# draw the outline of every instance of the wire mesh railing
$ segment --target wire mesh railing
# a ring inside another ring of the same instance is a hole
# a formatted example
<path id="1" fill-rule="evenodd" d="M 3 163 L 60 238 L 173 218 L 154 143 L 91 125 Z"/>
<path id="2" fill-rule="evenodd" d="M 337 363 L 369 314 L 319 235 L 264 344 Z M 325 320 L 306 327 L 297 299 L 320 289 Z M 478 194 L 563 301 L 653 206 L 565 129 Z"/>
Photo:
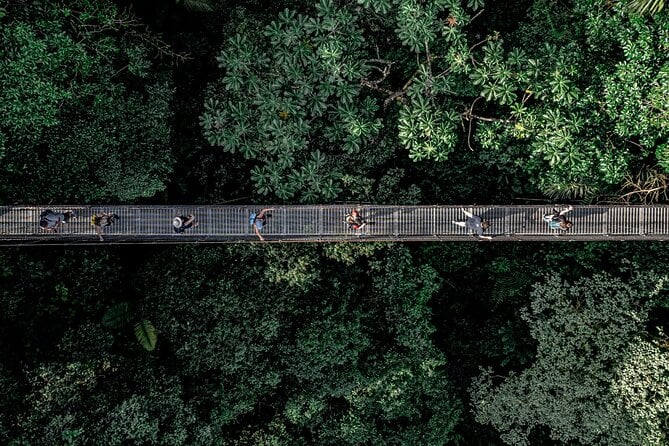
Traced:
<path id="1" fill-rule="evenodd" d="M 471 231 L 453 223 L 465 221 L 466 217 L 461 206 L 402 206 L 368 205 L 356 206 L 367 223 L 362 229 L 355 229 L 346 223 L 346 216 L 353 209 L 351 205 L 271 206 L 250 205 L 240 206 L 138 206 L 134 205 L 86 206 L 0 206 L 0 242 L 6 244 L 35 243 L 74 243 L 95 242 L 99 239 L 91 219 L 94 214 L 104 212 L 118 216 L 114 223 L 101 231 L 105 242 L 118 243 L 246 242 L 259 240 L 249 219 L 251 214 L 266 208 L 273 208 L 260 231 L 267 242 L 351 241 L 413 241 L 448 240 L 459 241 L 476 240 Z M 669 240 L 669 206 L 578 206 L 566 216 L 574 225 L 568 231 L 552 230 L 542 217 L 552 212 L 552 206 L 464 206 L 465 210 L 493 222 L 486 234 L 498 240 Z M 40 217 L 47 209 L 55 213 L 73 211 L 77 217 L 48 231 L 40 227 Z M 173 222 L 175 217 L 186 217 L 193 215 L 197 224 L 183 231 L 176 231 Z"/>

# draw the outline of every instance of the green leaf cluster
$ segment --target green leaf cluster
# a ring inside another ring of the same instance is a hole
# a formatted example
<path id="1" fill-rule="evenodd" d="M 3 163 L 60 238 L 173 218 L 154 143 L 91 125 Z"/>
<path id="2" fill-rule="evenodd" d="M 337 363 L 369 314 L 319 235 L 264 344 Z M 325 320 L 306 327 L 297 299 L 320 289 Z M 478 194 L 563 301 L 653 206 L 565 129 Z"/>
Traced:
<path id="1" fill-rule="evenodd" d="M 445 373 L 445 360 L 429 340 L 433 331 L 428 303 L 441 286 L 433 268 L 416 266 L 406 249 L 378 247 L 389 260 L 346 260 L 346 269 L 322 256 L 316 247 L 276 248 L 265 246 L 203 250 L 182 249 L 178 255 L 193 267 L 178 277 L 171 274 L 169 265 L 153 264 L 142 278 L 146 304 L 141 311 L 159 322 L 164 346 L 171 346 L 185 376 L 200 382 L 198 407 L 208 414 L 206 426 L 213 432 L 230 431 L 223 444 L 235 445 L 258 441 L 280 444 L 302 444 L 309 437 L 311 444 L 349 444 L 394 442 L 441 445 L 456 437 L 453 432 L 461 411 Z M 368 296 L 361 295 L 360 280 L 367 281 L 368 271 L 375 275 Z M 259 417 L 265 404 L 272 408 L 270 417 Z"/>
<path id="2" fill-rule="evenodd" d="M 271 23 L 254 35 L 238 34 L 230 38 L 217 59 L 225 74 L 221 81 L 224 90 L 207 98 L 201 123 L 206 139 L 212 144 L 232 153 L 238 152 L 246 159 L 255 161 L 251 176 L 257 191 L 262 195 L 273 194 L 284 200 L 297 196 L 307 202 L 331 200 L 340 193 L 339 180 L 342 174 L 336 159 L 343 154 L 355 154 L 377 134 L 381 126 L 380 120 L 375 117 L 378 107 L 372 99 L 360 96 L 360 82 L 368 70 L 363 61 L 364 52 L 362 31 L 357 25 L 357 16 L 346 8 L 340 8 L 330 0 L 323 0 L 316 5 L 316 15 L 307 16 L 286 9 Z"/>
<path id="3" fill-rule="evenodd" d="M 72 201 L 125 200 L 151 196 L 164 189 L 165 175 L 171 171 L 172 158 L 169 146 L 172 87 L 167 76 L 160 74 L 152 59 L 161 46 L 154 36 L 138 32 L 136 20 L 107 0 L 101 2 L 85 0 L 72 7 L 62 2 L 38 2 L 27 5 L 9 5 L 0 32 L 0 156 L 4 164 L 0 174 L 1 192 L 5 198 L 24 202 L 58 200 Z"/>
<path id="4" fill-rule="evenodd" d="M 604 273 L 569 284 L 557 276 L 548 277 L 534 288 L 530 305 L 521 317 L 529 324 L 531 337 L 538 343 L 535 362 L 519 373 L 512 373 L 501 382 L 494 379 L 491 370 L 486 371 L 474 381 L 471 391 L 477 421 L 495 426 L 506 444 L 529 445 L 532 432 L 543 427 L 549 430 L 551 438 L 566 443 L 576 441 L 589 444 L 625 445 L 634 444 L 666 444 L 666 433 L 663 424 L 669 409 L 669 394 L 666 390 L 666 383 L 669 378 L 669 358 L 655 340 L 645 338 L 644 332 L 649 310 L 667 280 L 653 275 L 638 276 L 628 283 Z"/>

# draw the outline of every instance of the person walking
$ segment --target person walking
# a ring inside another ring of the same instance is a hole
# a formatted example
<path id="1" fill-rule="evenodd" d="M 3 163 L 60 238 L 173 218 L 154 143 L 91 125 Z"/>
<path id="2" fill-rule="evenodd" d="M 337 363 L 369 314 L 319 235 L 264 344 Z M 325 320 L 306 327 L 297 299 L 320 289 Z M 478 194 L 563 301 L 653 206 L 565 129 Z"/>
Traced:
<path id="1" fill-rule="evenodd" d="M 40 219 L 39 224 L 40 228 L 48 232 L 58 232 L 61 228 L 63 224 L 68 222 L 77 217 L 73 211 L 57 212 L 47 209 L 40 214 Z"/>
<path id="2" fill-rule="evenodd" d="M 180 234 L 184 233 L 188 229 L 197 227 L 200 224 L 195 220 L 195 216 L 193 214 L 189 214 L 185 216 L 183 215 L 174 217 L 172 221 L 175 233 Z"/>
<path id="3" fill-rule="evenodd" d="M 570 205 L 562 210 L 560 210 L 553 208 L 552 210 L 552 214 L 545 214 L 543 217 L 543 221 L 548 223 L 549 229 L 556 230 L 566 231 L 573 227 L 573 223 L 566 218 L 565 215 L 573 210 L 573 206 Z"/>
<path id="4" fill-rule="evenodd" d="M 97 212 L 92 215 L 91 219 L 91 223 L 95 228 L 96 234 L 98 235 L 100 242 L 105 241 L 102 235 L 104 227 L 110 226 L 119 218 L 117 214 L 113 213 L 101 212 Z"/>
<path id="5" fill-rule="evenodd" d="M 249 217 L 249 223 L 253 226 L 254 230 L 260 241 L 265 241 L 261 233 L 268 220 L 271 216 L 273 215 L 269 212 L 274 210 L 274 208 L 266 208 L 257 213 L 251 213 Z"/>
<path id="6" fill-rule="evenodd" d="M 482 217 L 474 215 L 463 208 L 462 207 L 462 211 L 467 218 L 466 221 L 452 221 L 452 223 L 465 228 L 472 231 L 474 235 L 478 236 L 480 238 L 485 239 L 492 240 L 492 236 L 484 236 L 484 231 L 488 229 L 491 225 L 490 221 L 482 219 Z"/>
<path id="7" fill-rule="evenodd" d="M 363 217 L 358 209 L 354 208 L 350 213 L 346 215 L 345 221 L 349 226 L 350 229 L 355 230 L 359 230 L 363 228 L 367 224 Z"/>

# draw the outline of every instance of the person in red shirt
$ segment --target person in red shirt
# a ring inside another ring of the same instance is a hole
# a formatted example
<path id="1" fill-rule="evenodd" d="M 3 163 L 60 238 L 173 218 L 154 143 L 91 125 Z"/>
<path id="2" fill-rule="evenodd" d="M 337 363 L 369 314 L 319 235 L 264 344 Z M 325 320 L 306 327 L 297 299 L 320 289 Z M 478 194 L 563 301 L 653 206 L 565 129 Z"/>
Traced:
<path id="1" fill-rule="evenodd" d="M 347 214 L 345 222 L 349 225 L 349 228 L 355 230 L 359 230 L 363 228 L 366 224 L 365 220 L 363 218 L 358 210 L 354 208 L 349 214 Z"/>

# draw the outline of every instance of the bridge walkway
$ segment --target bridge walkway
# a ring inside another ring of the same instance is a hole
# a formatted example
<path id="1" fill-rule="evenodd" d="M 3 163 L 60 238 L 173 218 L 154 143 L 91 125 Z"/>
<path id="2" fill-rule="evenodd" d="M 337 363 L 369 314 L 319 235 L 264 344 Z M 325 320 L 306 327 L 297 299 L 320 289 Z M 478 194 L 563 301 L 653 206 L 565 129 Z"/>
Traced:
<path id="1" fill-rule="evenodd" d="M 346 214 L 352 209 L 351 205 L 280 206 L 253 205 L 239 206 L 138 206 L 134 205 L 78 206 L 49 205 L 45 206 L 0 206 L 0 244 L 42 244 L 99 243 L 90 216 L 101 211 L 117 213 L 120 219 L 104 231 L 105 243 L 251 242 L 258 240 L 249 222 L 249 214 L 266 207 L 274 207 L 273 216 L 262 231 L 267 242 L 425 241 L 470 241 L 479 240 L 451 221 L 464 221 L 465 217 L 461 210 L 462 206 L 411 206 L 369 205 L 357 206 L 369 224 L 361 231 L 354 231 L 344 222 Z M 669 206 L 578 206 L 567 216 L 575 225 L 567 232 L 551 230 L 541 217 L 551 212 L 552 206 L 464 206 L 467 210 L 492 222 L 492 227 L 485 233 L 494 237 L 494 241 L 546 240 L 557 241 L 594 240 L 669 240 Z M 39 216 L 46 208 L 58 212 L 72 209 L 79 217 L 64 225 L 59 233 L 49 233 L 39 228 Z M 172 222 L 174 216 L 194 214 L 200 224 L 180 235 L 174 232 Z"/>

